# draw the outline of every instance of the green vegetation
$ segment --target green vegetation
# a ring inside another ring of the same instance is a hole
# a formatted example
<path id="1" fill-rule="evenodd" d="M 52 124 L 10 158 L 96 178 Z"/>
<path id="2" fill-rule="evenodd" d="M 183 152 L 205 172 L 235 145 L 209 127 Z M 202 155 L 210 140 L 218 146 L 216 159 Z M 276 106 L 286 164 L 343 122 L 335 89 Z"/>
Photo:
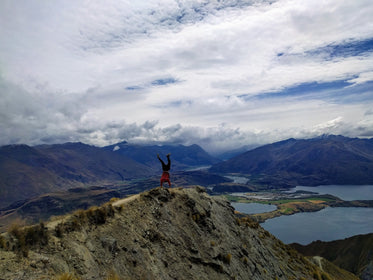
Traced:
<path id="1" fill-rule="evenodd" d="M 329 197 L 319 196 L 314 196 L 316 197 L 311 197 L 295 199 L 288 199 L 270 200 L 259 200 L 261 201 L 255 200 L 256 203 L 271 204 L 277 205 L 295 202 L 316 202 L 314 201 L 321 202 L 319 201 L 325 202 L 329 202 L 333 201 L 333 202 L 337 199 L 333 199 Z M 255 201 L 253 201 L 248 199 L 248 201 L 253 202 Z"/>
<path id="2" fill-rule="evenodd" d="M 288 215 L 294 212 L 292 211 L 295 209 L 291 208 L 283 208 L 285 209 L 281 209 L 280 212 L 286 215 L 287 213 Z"/>
<path id="3" fill-rule="evenodd" d="M 248 199 L 241 197 L 230 195 L 224 195 L 224 197 L 226 197 L 229 201 L 234 202 L 239 202 L 243 203 L 250 202 Z"/>

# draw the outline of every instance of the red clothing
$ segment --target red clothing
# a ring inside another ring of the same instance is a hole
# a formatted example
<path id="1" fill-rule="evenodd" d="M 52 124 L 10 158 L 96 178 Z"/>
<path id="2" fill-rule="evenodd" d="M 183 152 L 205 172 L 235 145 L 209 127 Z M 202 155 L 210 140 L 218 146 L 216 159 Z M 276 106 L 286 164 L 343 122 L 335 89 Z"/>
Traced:
<path id="1" fill-rule="evenodd" d="M 170 170 L 171 166 L 170 154 L 167 154 L 167 163 L 166 165 L 160 157 L 159 157 L 159 153 L 157 156 L 162 165 L 162 168 L 163 172 L 160 181 L 161 188 L 162 187 L 164 182 L 166 182 L 170 185 L 168 186 L 171 187 L 171 183 L 169 177 L 169 173 L 168 171 Z"/>
<path id="2" fill-rule="evenodd" d="M 168 186 L 171 186 L 171 183 L 169 177 L 169 172 L 166 171 L 165 170 L 162 174 L 160 181 L 161 187 L 165 181 L 166 182 L 170 185 Z"/>

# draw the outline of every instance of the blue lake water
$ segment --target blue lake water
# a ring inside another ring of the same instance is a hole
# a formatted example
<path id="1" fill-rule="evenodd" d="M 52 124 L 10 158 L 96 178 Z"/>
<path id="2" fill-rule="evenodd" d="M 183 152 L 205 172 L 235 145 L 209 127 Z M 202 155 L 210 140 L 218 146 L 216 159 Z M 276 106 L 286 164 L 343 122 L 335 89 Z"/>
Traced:
<path id="1" fill-rule="evenodd" d="M 373 208 L 347 208 L 343 207 L 333 208 L 329 207 L 317 212 L 310 212 L 300 213 L 288 216 L 283 216 L 270 219 L 260 225 L 285 243 L 291 243 L 296 242 L 302 244 L 307 244 L 315 240 L 330 241 L 349 237 L 360 234 L 373 233 Z M 300 190 L 315 192 L 321 194 L 330 194 L 338 197 L 344 200 L 373 200 L 373 185 L 330 185 L 314 187 L 299 186 L 290 191 L 293 192 Z M 251 211 L 251 210 L 239 205 L 240 209 L 236 208 L 238 211 L 249 214 L 260 213 Z M 267 212 L 273 210 L 265 209 L 261 212 Z"/>
<path id="2" fill-rule="evenodd" d="M 257 203 L 231 203 L 231 204 L 237 211 L 248 214 L 253 214 L 269 212 L 276 210 L 278 208 L 274 205 L 272 205 Z"/>
<path id="3" fill-rule="evenodd" d="M 317 212 L 300 213 L 289 216 L 283 216 L 270 219 L 260 225 L 285 243 L 291 243 L 296 242 L 302 244 L 307 244 L 315 240 L 330 241 L 349 237 L 360 234 L 373 233 L 373 208 L 349 208 L 341 207 L 333 208 L 329 207 Z"/>
<path id="4" fill-rule="evenodd" d="M 293 192 L 301 190 L 315 192 L 321 194 L 330 194 L 340 198 L 343 200 L 373 200 L 373 185 L 327 185 L 323 186 L 312 187 L 304 186 L 298 186 L 290 191 Z"/>

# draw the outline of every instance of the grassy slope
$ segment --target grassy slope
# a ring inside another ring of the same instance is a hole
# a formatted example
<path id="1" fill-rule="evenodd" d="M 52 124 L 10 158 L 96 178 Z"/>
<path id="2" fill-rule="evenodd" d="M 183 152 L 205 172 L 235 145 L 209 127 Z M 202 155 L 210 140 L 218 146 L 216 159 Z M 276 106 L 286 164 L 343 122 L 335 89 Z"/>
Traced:
<path id="1" fill-rule="evenodd" d="M 354 236 L 346 239 L 329 242 L 315 241 L 310 244 L 305 246 L 298 244 L 292 244 L 293 247 L 304 255 L 311 256 L 317 255 L 323 257 L 337 265 L 355 274 L 360 275 L 365 268 L 373 263 L 373 233 L 370 234 Z"/>

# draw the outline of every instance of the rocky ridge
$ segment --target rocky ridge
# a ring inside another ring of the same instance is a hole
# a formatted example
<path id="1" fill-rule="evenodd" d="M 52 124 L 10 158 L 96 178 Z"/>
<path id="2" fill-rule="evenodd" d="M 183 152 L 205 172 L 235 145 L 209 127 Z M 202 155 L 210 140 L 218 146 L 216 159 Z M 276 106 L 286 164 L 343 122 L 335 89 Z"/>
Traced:
<path id="1" fill-rule="evenodd" d="M 0 246 L 8 250 L 0 249 L 0 279 L 51 279 L 66 272 L 76 275 L 80 279 L 106 279 L 110 273 L 114 273 L 122 279 L 269 279 L 358 279 L 353 275 L 338 269 L 339 276 L 334 276 L 306 259 L 263 229 L 256 223 L 247 218 L 237 218 L 229 202 L 220 197 L 211 197 L 200 187 L 184 189 L 167 189 L 157 188 L 137 195 L 83 211 L 77 211 L 72 214 L 38 226 L 39 232 L 35 238 L 35 230 L 22 235 L 20 229 L 14 229 L 1 237 Z M 27 241 L 29 236 L 34 236 L 34 242 Z"/>

